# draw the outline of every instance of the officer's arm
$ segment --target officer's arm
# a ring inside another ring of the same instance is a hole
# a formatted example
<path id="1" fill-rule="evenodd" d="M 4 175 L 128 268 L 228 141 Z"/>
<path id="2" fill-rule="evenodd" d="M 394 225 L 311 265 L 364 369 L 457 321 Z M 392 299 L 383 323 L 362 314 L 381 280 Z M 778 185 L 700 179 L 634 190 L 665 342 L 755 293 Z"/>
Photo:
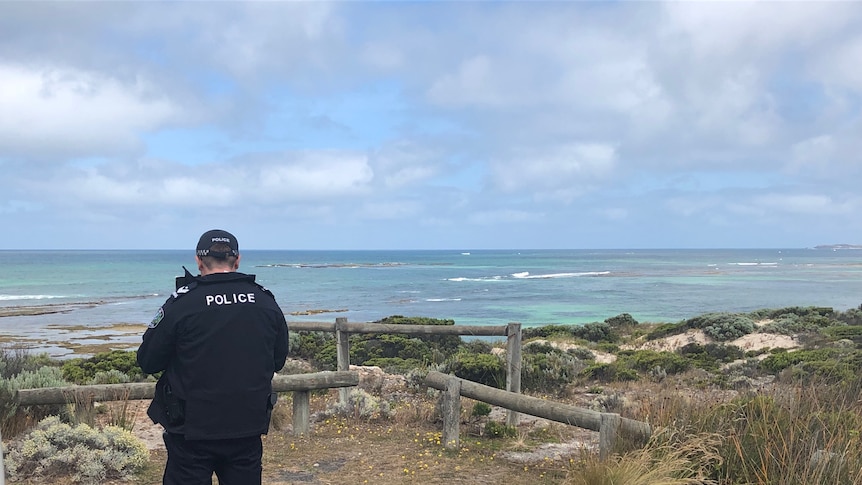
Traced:
<path id="1" fill-rule="evenodd" d="M 167 302 L 160 310 L 144 334 L 142 343 L 137 352 L 137 362 L 145 374 L 152 374 L 166 369 L 174 352 L 176 336 L 176 322 L 165 312 L 169 305 Z"/>
<path id="2" fill-rule="evenodd" d="M 277 331 L 273 357 L 274 359 L 274 368 L 276 372 L 284 367 L 288 353 L 289 340 L 287 323 L 282 313 L 278 312 L 279 321 L 277 323 L 278 331 Z"/>

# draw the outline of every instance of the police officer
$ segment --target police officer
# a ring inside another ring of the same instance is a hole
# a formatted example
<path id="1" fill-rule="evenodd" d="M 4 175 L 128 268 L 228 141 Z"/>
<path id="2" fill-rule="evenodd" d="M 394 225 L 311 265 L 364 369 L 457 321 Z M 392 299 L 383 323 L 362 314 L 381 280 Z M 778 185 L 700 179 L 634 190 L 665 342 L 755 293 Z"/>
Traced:
<path id="1" fill-rule="evenodd" d="M 145 332 L 137 354 L 137 362 L 145 373 L 164 372 L 157 382 L 155 396 L 148 410 L 149 418 L 165 427 L 164 439 L 168 457 L 163 479 L 165 485 L 211 485 L 214 472 L 222 485 L 260 484 L 262 472 L 262 434 L 266 434 L 275 397 L 271 388 L 271 378 L 285 363 L 288 350 L 287 326 L 283 313 L 270 292 L 255 282 L 255 276 L 238 272 L 240 257 L 237 239 L 224 230 L 211 230 L 202 235 L 197 245 L 196 260 L 201 275 L 188 277 L 160 308 Z"/>

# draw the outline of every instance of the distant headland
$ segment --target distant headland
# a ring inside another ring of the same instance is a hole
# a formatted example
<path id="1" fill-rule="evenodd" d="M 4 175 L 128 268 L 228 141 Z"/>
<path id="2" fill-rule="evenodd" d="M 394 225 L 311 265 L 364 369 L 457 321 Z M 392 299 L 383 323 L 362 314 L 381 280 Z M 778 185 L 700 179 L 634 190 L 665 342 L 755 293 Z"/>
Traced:
<path id="1" fill-rule="evenodd" d="M 862 249 L 862 245 L 848 244 L 831 244 L 829 245 L 818 245 L 813 248 L 816 249 L 837 250 L 842 249 Z"/>

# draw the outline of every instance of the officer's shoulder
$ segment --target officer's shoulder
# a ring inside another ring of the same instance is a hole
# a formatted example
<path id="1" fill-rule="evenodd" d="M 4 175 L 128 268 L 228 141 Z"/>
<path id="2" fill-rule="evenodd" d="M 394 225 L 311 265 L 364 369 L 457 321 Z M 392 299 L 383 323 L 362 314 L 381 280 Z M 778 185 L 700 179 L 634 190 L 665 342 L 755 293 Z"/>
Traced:
<path id="1" fill-rule="evenodd" d="M 275 299 L 275 297 L 273 293 L 266 287 L 259 283 L 255 281 L 254 283 L 256 287 L 263 291 L 266 294 L 270 297 L 274 299 Z"/>
<path id="2" fill-rule="evenodd" d="M 178 288 L 173 292 L 171 296 L 171 300 L 177 300 L 196 289 L 198 285 L 196 281 L 193 281 L 186 285 L 182 286 Z"/>

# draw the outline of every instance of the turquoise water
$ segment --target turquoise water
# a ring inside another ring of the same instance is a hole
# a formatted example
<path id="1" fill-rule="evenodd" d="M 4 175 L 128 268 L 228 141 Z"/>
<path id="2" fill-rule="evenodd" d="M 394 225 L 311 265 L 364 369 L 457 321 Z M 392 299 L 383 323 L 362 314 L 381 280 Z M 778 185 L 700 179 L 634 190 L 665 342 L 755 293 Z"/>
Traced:
<path id="1" fill-rule="evenodd" d="M 830 306 L 842 311 L 862 304 L 862 250 L 766 249 L 734 250 L 608 250 L 296 251 L 244 251 L 240 270 L 258 275 L 258 280 L 273 291 L 285 313 L 313 310 L 346 310 L 307 316 L 288 316 L 288 322 L 302 320 L 329 321 L 340 315 L 356 322 L 376 320 L 394 314 L 454 319 L 459 324 L 502 324 L 515 321 L 530 325 L 594 322 L 625 312 L 642 322 L 675 321 L 713 311 L 745 311 L 786 306 Z M 102 325 L 112 323 L 146 323 L 172 290 L 174 277 L 182 273 L 182 264 L 194 270 L 193 251 L 0 251 L 0 307 L 97 302 L 92 308 L 80 308 L 52 315 L 0 318 L 0 331 L 26 331 L 56 325 Z"/>

